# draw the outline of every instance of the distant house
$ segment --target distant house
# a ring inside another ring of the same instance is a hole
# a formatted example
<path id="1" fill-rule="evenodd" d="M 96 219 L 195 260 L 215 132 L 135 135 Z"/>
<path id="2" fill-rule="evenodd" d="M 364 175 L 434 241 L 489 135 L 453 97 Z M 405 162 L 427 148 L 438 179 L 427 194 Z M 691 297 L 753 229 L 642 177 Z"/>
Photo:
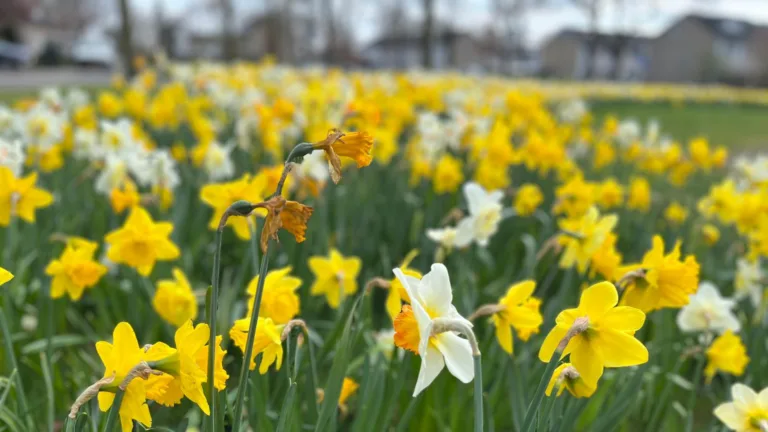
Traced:
<path id="1" fill-rule="evenodd" d="M 760 26 L 744 21 L 708 17 L 696 15 L 688 15 L 679 19 L 654 40 L 652 50 L 652 62 L 649 75 L 649 80 L 672 82 L 722 81 L 740 84 L 754 82 L 764 77 L 768 61 L 768 27 Z"/>
<path id="2" fill-rule="evenodd" d="M 500 72 L 530 75 L 536 67 L 536 58 L 528 51 L 521 48 L 505 47 L 487 40 L 478 39 L 470 34 L 451 29 L 440 29 L 432 38 L 432 68 L 438 70 L 456 70 L 474 72 Z M 415 69 L 423 66 L 423 36 L 418 28 L 411 31 L 406 31 L 385 35 L 376 40 L 364 50 L 363 56 L 371 67 L 385 69 Z"/>
<path id="3" fill-rule="evenodd" d="M 650 61 L 650 40 L 646 38 L 632 35 L 595 33 L 573 30 L 563 30 L 546 41 L 540 50 L 541 73 L 547 76 L 563 79 L 583 79 L 587 78 L 600 79 L 631 80 L 642 80 L 646 78 Z"/>

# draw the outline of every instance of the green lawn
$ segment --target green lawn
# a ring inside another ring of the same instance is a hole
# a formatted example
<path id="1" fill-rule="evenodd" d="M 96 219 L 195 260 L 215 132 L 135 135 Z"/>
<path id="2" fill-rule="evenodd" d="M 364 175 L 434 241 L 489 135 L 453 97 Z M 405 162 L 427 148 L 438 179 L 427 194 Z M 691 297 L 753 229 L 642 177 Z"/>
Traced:
<path id="1" fill-rule="evenodd" d="M 768 148 L 768 107 L 751 105 L 705 104 L 688 104 L 648 103 L 624 101 L 592 102 L 590 106 L 597 119 L 601 120 L 606 114 L 614 114 L 621 118 L 634 118 L 644 123 L 652 119 L 658 120 L 664 133 L 684 142 L 696 136 L 707 136 L 713 145 L 724 145 L 732 149 L 742 151 L 755 151 Z"/>

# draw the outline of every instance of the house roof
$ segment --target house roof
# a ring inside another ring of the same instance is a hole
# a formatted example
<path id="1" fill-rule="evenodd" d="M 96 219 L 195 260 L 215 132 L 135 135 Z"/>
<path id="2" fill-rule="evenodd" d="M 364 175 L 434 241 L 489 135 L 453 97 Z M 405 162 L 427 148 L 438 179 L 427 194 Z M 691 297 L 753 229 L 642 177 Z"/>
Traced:
<path id="1" fill-rule="evenodd" d="M 663 36 L 678 25 L 686 20 L 695 22 L 699 24 L 709 32 L 720 38 L 737 41 L 748 39 L 754 30 L 759 29 L 767 29 L 767 26 L 756 24 L 748 21 L 719 17 L 696 14 L 687 14 L 679 18 L 670 25 L 667 28 L 659 37 Z"/>
<path id="2" fill-rule="evenodd" d="M 625 33 L 604 33 L 600 32 L 594 33 L 586 31 L 574 29 L 564 29 L 547 39 L 542 46 L 546 45 L 556 40 L 561 38 L 585 41 L 594 37 L 598 45 L 611 47 L 615 46 L 638 45 L 649 43 L 654 39 L 652 38 Z"/>

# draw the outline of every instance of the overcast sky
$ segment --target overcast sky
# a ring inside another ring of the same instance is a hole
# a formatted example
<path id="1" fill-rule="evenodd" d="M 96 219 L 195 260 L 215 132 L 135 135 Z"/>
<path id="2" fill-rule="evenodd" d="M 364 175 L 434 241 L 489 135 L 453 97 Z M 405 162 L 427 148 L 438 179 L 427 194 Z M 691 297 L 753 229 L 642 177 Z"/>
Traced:
<path id="1" fill-rule="evenodd" d="M 604 5 L 599 26 L 602 31 L 631 31 L 642 35 L 653 36 L 664 30 L 666 26 L 680 16 L 692 12 L 745 20 L 768 25 L 768 0 L 621 0 L 625 6 L 621 8 L 616 6 L 616 1 L 603 0 Z M 536 46 L 553 34 L 564 28 L 586 29 L 588 24 L 586 15 L 579 9 L 569 5 L 569 0 L 550 0 L 551 6 L 534 8 L 527 12 L 525 18 L 525 38 L 529 45 Z M 478 31 L 491 23 L 491 0 L 435 0 L 440 21 L 448 21 L 465 30 Z M 377 19 L 382 9 L 380 5 L 393 0 L 349 0 L 344 2 L 353 8 L 351 14 L 355 23 L 354 30 L 358 43 L 363 46 L 375 38 L 380 30 L 377 26 Z M 167 0 L 162 2 L 166 13 L 171 16 L 187 15 L 186 19 L 194 19 L 201 29 L 214 30 L 218 25 L 217 20 L 204 11 L 203 5 L 211 4 L 213 0 Z M 244 17 L 258 13 L 266 2 L 262 0 L 234 0 L 237 16 Z M 150 14 L 159 0 L 132 0 L 136 13 Z M 404 0 L 403 3 L 409 5 L 409 14 L 414 19 L 420 19 L 420 1 Z M 297 4 L 305 3 L 312 4 L 310 0 L 292 0 Z M 190 13 L 198 16 L 189 17 Z"/>

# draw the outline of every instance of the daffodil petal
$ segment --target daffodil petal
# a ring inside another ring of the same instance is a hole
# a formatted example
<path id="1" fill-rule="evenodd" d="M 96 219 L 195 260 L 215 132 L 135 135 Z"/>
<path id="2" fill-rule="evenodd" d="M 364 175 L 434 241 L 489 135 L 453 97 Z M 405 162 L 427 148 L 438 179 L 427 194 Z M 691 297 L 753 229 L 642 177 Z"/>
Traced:
<path id="1" fill-rule="evenodd" d="M 544 362 L 549 362 L 557 347 L 560 342 L 567 332 L 567 330 L 561 327 L 556 326 L 549 332 L 541 346 L 539 352 L 539 359 Z"/>
<path id="2" fill-rule="evenodd" d="M 611 329 L 622 332 L 633 332 L 638 330 L 643 326 L 645 319 L 645 315 L 643 312 L 636 308 L 625 306 L 620 306 L 610 310 L 602 316 L 599 322 L 601 327 Z"/>
<path id="3" fill-rule="evenodd" d="M 648 352 L 646 347 L 639 341 L 629 334 L 614 330 L 602 329 L 598 332 L 597 340 L 600 345 L 604 362 L 606 367 L 621 367 L 637 365 L 644 363 L 648 361 Z"/>
<path id="4" fill-rule="evenodd" d="M 422 356 L 422 361 L 416 385 L 414 390 L 413 397 L 415 397 L 433 382 L 445 366 L 445 363 L 442 354 L 437 349 L 430 345 Z"/>
<path id="5" fill-rule="evenodd" d="M 474 362 L 471 347 L 468 341 L 450 332 L 439 334 L 436 344 L 438 350 L 442 353 L 446 365 L 448 369 L 456 378 L 465 383 L 471 382 L 474 377 Z"/>
<path id="6" fill-rule="evenodd" d="M 731 430 L 740 430 L 743 425 L 743 418 L 742 414 L 736 407 L 734 403 L 723 403 L 716 407 L 713 414 Z"/>
<path id="7" fill-rule="evenodd" d="M 591 320 L 595 320 L 599 318 L 618 303 L 618 294 L 614 285 L 610 282 L 600 282 L 588 288 L 582 293 L 578 308 L 586 312 Z"/>

